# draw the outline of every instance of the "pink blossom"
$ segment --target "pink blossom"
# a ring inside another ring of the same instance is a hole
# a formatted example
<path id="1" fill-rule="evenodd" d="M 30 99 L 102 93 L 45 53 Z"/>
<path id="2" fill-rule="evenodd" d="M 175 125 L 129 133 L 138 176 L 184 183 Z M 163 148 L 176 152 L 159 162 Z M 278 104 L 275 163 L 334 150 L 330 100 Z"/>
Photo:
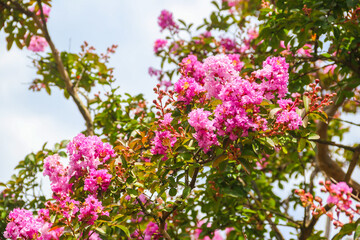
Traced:
<path id="1" fill-rule="evenodd" d="M 15 240 L 19 238 L 24 239 L 36 239 L 36 237 L 40 235 L 39 233 L 40 227 L 41 229 L 42 223 L 38 219 L 34 218 L 32 212 L 24 209 L 15 208 L 15 209 L 10 212 L 8 216 L 9 222 L 6 227 L 6 231 L 4 232 L 4 236 L 5 238 L 9 238 Z"/>
<path id="2" fill-rule="evenodd" d="M 111 158 L 116 156 L 115 153 L 110 144 L 101 142 L 103 141 L 97 136 L 92 136 L 86 137 L 82 134 L 79 134 L 68 144 L 67 149 L 70 159 L 69 177 L 76 176 L 80 176 L 87 172 L 91 169 L 97 169 L 100 164 L 105 162 Z"/>
<path id="3" fill-rule="evenodd" d="M 246 64 L 240 60 L 240 55 L 238 54 L 229 54 L 227 55 L 228 57 L 232 62 L 235 68 L 235 70 L 240 72 L 244 66 Z"/>
<path id="4" fill-rule="evenodd" d="M 276 123 L 283 124 L 287 126 L 290 130 L 294 130 L 300 128 L 298 127 L 302 125 L 302 120 L 300 116 L 297 113 L 295 109 L 290 109 L 292 110 L 284 110 L 280 112 L 277 114 Z"/>
<path id="5" fill-rule="evenodd" d="M 89 174 L 86 178 L 84 182 L 84 190 L 87 191 L 91 192 L 93 194 L 94 192 L 95 194 L 99 187 L 103 192 L 106 191 L 110 184 L 112 176 L 113 175 L 109 174 L 107 169 L 96 170 L 94 169 L 90 169 L 90 173 Z"/>
<path id="6" fill-rule="evenodd" d="M 69 179 L 70 179 L 67 173 L 68 169 L 63 166 L 60 162 L 60 157 L 57 153 L 53 155 L 49 156 L 44 159 L 44 168 L 43 175 L 45 176 L 49 176 L 49 178 L 51 182 L 51 188 L 53 192 L 58 194 L 61 193 L 68 193 L 68 192 L 71 188 L 71 184 L 69 184 Z"/>
<path id="7" fill-rule="evenodd" d="M 221 38 L 220 41 L 220 45 L 224 50 L 226 53 L 233 52 L 237 52 L 237 44 L 235 40 L 228 38 Z"/>
<path id="8" fill-rule="evenodd" d="M 41 232 L 41 237 L 36 239 L 40 240 L 59 240 L 60 237 L 63 233 L 64 229 L 63 227 L 59 227 L 52 229 L 52 223 L 46 222 L 47 223 L 43 223 L 42 227 L 39 230 L 40 234 Z"/>
<path id="9" fill-rule="evenodd" d="M 288 88 L 287 88 L 289 77 L 288 69 L 290 65 L 286 63 L 285 58 L 281 57 L 268 57 L 263 63 L 263 68 L 252 73 L 254 77 L 261 79 L 262 81 L 261 87 L 263 88 L 265 98 L 270 99 L 274 98 L 275 93 L 277 93 L 278 97 L 281 98 L 285 96 L 288 92 Z"/>
<path id="10" fill-rule="evenodd" d="M 194 55 L 188 55 L 188 57 L 184 58 L 180 64 L 183 75 L 194 78 L 195 81 L 201 85 L 205 84 L 204 83 L 205 72 L 204 71 L 203 64 L 196 59 L 198 58 Z"/>
<path id="11" fill-rule="evenodd" d="M 334 70 L 336 69 L 337 65 L 335 64 L 330 65 L 326 66 L 323 70 L 324 74 L 326 74 L 330 72 L 332 73 L 330 74 L 334 74 Z"/>
<path id="12" fill-rule="evenodd" d="M 214 132 L 215 128 L 213 125 L 213 121 L 211 121 L 207 118 L 212 114 L 208 111 L 204 111 L 203 109 L 196 109 L 189 113 L 189 119 L 188 121 L 191 126 L 195 128 L 196 133 L 194 134 L 194 138 L 198 141 L 199 147 L 200 147 L 205 151 L 203 152 L 207 152 L 209 151 L 211 146 L 214 145 L 219 145 L 218 141 Z"/>
<path id="13" fill-rule="evenodd" d="M 344 182 L 340 182 L 336 184 L 331 184 L 330 189 L 330 195 L 327 200 L 328 205 L 329 204 L 333 204 L 337 205 L 346 209 L 350 208 L 350 204 L 352 203 L 351 198 L 350 200 L 351 194 L 353 189 L 350 187 Z"/>
<path id="14" fill-rule="evenodd" d="M 163 117 L 163 119 L 159 119 L 159 125 L 163 127 L 170 126 L 171 123 L 173 119 L 171 116 L 171 113 L 166 113 Z"/>
<path id="15" fill-rule="evenodd" d="M 44 52 L 46 47 L 48 46 L 48 44 L 45 38 L 38 36 L 32 36 L 29 44 L 28 49 L 34 52 Z"/>
<path id="16" fill-rule="evenodd" d="M 81 221 L 85 222 L 90 225 L 93 225 L 96 220 L 98 219 L 99 215 L 107 215 L 107 217 L 109 213 L 107 212 L 103 212 L 103 207 L 101 201 L 100 201 L 93 196 L 91 195 L 89 195 L 85 200 L 85 202 L 81 208 L 80 209 L 80 213 L 78 217 L 79 219 L 79 221 Z"/>
<path id="17" fill-rule="evenodd" d="M 281 55 L 286 56 L 292 54 L 291 50 L 290 52 L 290 47 L 291 47 L 289 43 L 285 48 L 285 43 L 284 41 L 280 41 L 280 47 L 284 48 L 286 50 L 281 51 Z"/>
<path id="18" fill-rule="evenodd" d="M 240 3 L 241 0 L 223 0 L 223 2 L 227 2 L 227 3 L 229 7 L 233 7 L 237 5 L 239 3 Z"/>
<path id="19" fill-rule="evenodd" d="M 167 159 L 166 153 L 170 147 L 174 146 L 177 140 L 176 137 L 172 135 L 170 131 L 155 131 L 155 136 L 153 140 L 152 141 L 153 146 L 151 149 L 151 153 L 155 155 L 160 154 L 164 155 L 164 156 L 162 160 L 167 160 Z"/>
<path id="20" fill-rule="evenodd" d="M 149 67 L 148 72 L 150 76 L 160 76 L 162 72 L 161 70 L 158 70 L 152 67 Z"/>
<path id="21" fill-rule="evenodd" d="M 159 231 L 159 226 L 155 223 L 153 222 L 149 222 L 145 230 L 144 231 L 144 240 L 155 240 L 160 239 L 162 235 L 161 234 Z M 165 226 L 165 229 L 167 229 L 167 226 Z"/>
<path id="22" fill-rule="evenodd" d="M 154 52 L 157 53 L 164 49 L 167 44 L 167 40 L 159 39 L 157 39 L 154 44 Z"/>
<path id="23" fill-rule="evenodd" d="M 178 101 L 184 102 L 185 105 L 187 105 L 191 102 L 192 102 L 195 97 L 199 97 L 199 95 L 205 91 L 204 87 L 203 87 L 197 83 L 194 79 L 189 77 L 184 77 L 186 78 L 180 78 L 174 85 L 174 91 L 179 94 L 178 95 L 177 100 Z"/>
<path id="24" fill-rule="evenodd" d="M 302 48 L 298 49 L 297 52 L 300 56 L 304 56 L 311 57 L 313 56 L 310 54 L 312 51 L 312 45 L 310 44 L 305 44 Z"/>
<path id="25" fill-rule="evenodd" d="M 167 29 L 172 32 L 177 32 L 179 27 L 175 22 L 174 22 L 172 13 L 166 10 L 162 10 L 160 15 L 158 18 L 158 23 L 162 31 L 166 29 Z"/>
<path id="26" fill-rule="evenodd" d="M 217 55 L 206 58 L 204 62 L 205 78 L 205 84 L 204 86 L 207 91 L 207 95 L 209 98 L 213 97 L 217 98 L 219 93 L 226 82 L 231 82 L 238 74 L 231 60 L 225 55 Z"/>

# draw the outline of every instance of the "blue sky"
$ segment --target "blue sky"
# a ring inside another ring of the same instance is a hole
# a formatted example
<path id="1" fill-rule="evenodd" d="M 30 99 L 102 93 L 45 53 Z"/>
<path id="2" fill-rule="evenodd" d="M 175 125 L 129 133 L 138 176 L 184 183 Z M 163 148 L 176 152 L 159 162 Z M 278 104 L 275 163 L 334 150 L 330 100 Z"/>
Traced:
<path id="1" fill-rule="evenodd" d="M 153 52 L 153 41 L 163 36 L 157 24 L 157 18 L 163 8 L 172 11 L 176 19 L 181 18 L 188 22 L 201 23 L 202 19 L 208 16 L 213 8 L 209 0 L 162 0 L 140 1 L 110 0 L 105 1 L 89 0 L 63 1 L 54 1 L 48 24 L 49 30 L 56 47 L 60 50 L 79 52 L 80 46 L 85 40 L 96 48 L 98 52 L 104 52 L 109 45 L 119 44 L 117 51 L 110 61 L 110 66 L 115 67 L 115 76 L 122 93 L 127 92 L 131 94 L 144 93 L 150 103 L 153 96 L 152 89 L 156 83 L 155 79 L 150 78 L 147 72 L 149 66 L 158 67 L 159 63 Z M 59 91 L 53 91 L 52 97 L 43 92 L 32 92 L 28 90 L 29 84 L 34 78 L 36 70 L 32 66 L 30 57 L 34 54 L 26 49 L 20 50 L 14 47 L 9 53 L 6 49 L 4 32 L 0 32 L 0 137 L 0 149 L 1 153 L 0 164 L 0 181 L 7 181 L 14 172 L 13 169 L 20 160 L 28 153 L 39 150 L 45 142 L 49 142 L 50 146 L 63 139 L 70 139 L 84 129 L 84 122 L 75 105 L 71 100 L 66 100 Z"/>

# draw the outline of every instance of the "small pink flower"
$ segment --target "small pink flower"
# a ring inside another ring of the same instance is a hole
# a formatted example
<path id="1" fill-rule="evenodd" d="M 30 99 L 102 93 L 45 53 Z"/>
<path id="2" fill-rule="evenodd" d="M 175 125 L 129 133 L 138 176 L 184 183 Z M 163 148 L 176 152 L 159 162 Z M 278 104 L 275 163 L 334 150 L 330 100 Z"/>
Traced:
<path id="1" fill-rule="evenodd" d="M 167 44 L 167 41 L 162 39 L 157 39 L 154 44 L 154 52 L 157 53 L 164 49 Z"/>
<path id="2" fill-rule="evenodd" d="M 45 38 L 38 36 L 32 36 L 29 44 L 28 49 L 34 52 L 44 52 L 46 47 L 48 46 L 48 44 Z"/>

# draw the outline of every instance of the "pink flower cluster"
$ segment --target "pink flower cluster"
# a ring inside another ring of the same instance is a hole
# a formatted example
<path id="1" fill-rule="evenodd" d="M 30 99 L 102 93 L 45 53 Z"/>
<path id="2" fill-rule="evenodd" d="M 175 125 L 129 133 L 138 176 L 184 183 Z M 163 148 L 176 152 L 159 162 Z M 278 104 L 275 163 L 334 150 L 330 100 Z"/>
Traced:
<path id="1" fill-rule="evenodd" d="M 60 156 L 57 154 L 49 156 L 48 157 L 44 159 L 44 168 L 43 175 L 45 176 L 49 176 L 49 178 L 51 182 L 51 188 L 54 193 L 59 194 L 63 193 L 66 194 L 70 191 L 71 187 L 69 183 L 70 178 L 68 174 L 68 168 L 64 168 L 60 161 Z"/>
<path id="2" fill-rule="evenodd" d="M 12 211 L 9 214 L 8 218 L 10 221 L 7 225 L 6 230 L 4 233 L 4 237 L 7 238 L 13 239 L 15 240 L 19 238 L 26 239 L 33 239 L 37 238 L 40 234 L 39 233 L 39 229 L 41 228 L 42 224 L 38 219 L 34 218 L 33 213 L 30 211 L 23 209 L 22 209 L 17 208 Z"/>
<path id="3" fill-rule="evenodd" d="M 227 3 L 229 7 L 233 7 L 240 3 L 242 1 L 240 0 L 223 0 L 223 2 L 227 2 Z"/>
<path id="4" fill-rule="evenodd" d="M 281 111 L 277 113 L 277 116 L 276 123 L 284 125 L 289 129 L 292 130 L 298 129 L 302 124 L 302 119 L 296 111 L 297 108 L 295 103 L 290 99 L 281 99 L 277 101 L 277 102 L 282 109 Z"/>
<path id="5" fill-rule="evenodd" d="M 68 145 L 67 150 L 70 156 L 70 165 L 68 173 L 70 177 L 74 176 L 78 177 L 88 173 L 90 169 L 97 169 L 100 164 L 104 163 L 111 158 L 116 156 L 110 144 L 101 142 L 103 141 L 97 136 L 92 136 L 86 137 L 82 134 L 78 134 Z"/>
<path id="6" fill-rule="evenodd" d="M 28 49 L 34 52 L 44 52 L 46 47 L 49 45 L 44 37 L 36 36 L 32 36 L 29 44 Z"/>
<path id="7" fill-rule="evenodd" d="M 109 172 L 105 169 L 98 170 L 92 169 L 90 169 L 90 173 L 89 174 L 86 178 L 84 184 L 84 189 L 85 191 L 89 191 L 90 193 L 95 194 L 97 191 L 99 187 L 100 187 L 102 191 L 106 191 L 110 184 L 112 175 L 108 173 Z"/>
<path id="8" fill-rule="evenodd" d="M 348 186 L 345 182 L 340 182 L 336 184 L 331 184 L 330 186 L 328 181 L 325 185 L 322 181 L 320 184 L 324 185 L 324 188 L 321 190 L 330 194 L 327 200 L 327 203 L 335 205 L 340 209 L 344 210 L 349 209 L 352 202 L 351 198 L 352 188 Z"/>
<path id="9" fill-rule="evenodd" d="M 213 238 L 208 237 L 210 236 L 205 236 L 204 238 L 200 239 L 200 235 L 202 232 L 202 228 L 201 230 L 202 225 L 206 222 L 203 220 L 199 222 L 198 222 L 197 226 L 198 228 L 194 230 L 193 238 L 191 239 L 198 240 L 222 240 L 224 239 L 222 236 L 220 231 L 219 230 L 215 230 L 213 233 Z M 233 228 L 226 228 L 225 230 L 225 234 L 227 235 L 231 234 L 229 233 L 235 229 Z M 209 223 L 208 222 L 207 227 L 211 227 L 211 223 Z"/>
<path id="10" fill-rule="evenodd" d="M 6 230 L 4 233 L 4 237 L 10 239 L 16 240 L 17 239 L 27 239 L 50 240 L 59 239 L 59 238 L 63 231 L 63 228 L 50 229 L 52 225 L 49 221 L 49 214 L 48 210 L 42 209 L 39 210 L 39 217 L 34 217 L 32 212 L 27 210 L 23 209 L 16 208 L 10 212 L 8 218 L 10 221 L 7 225 Z"/>
<path id="11" fill-rule="evenodd" d="M 85 200 L 80 211 L 80 213 L 78 217 L 80 222 L 81 221 L 88 223 L 86 224 L 93 225 L 96 220 L 98 219 L 99 215 L 104 215 L 109 216 L 109 212 L 103 211 L 103 207 L 101 202 L 98 199 L 91 195 L 89 195 Z"/>
<path id="12" fill-rule="evenodd" d="M 187 77 L 183 77 L 178 81 L 174 84 L 174 91 L 179 94 L 178 95 L 178 101 L 182 101 L 183 102 L 187 105 L 194 100 L 194 99 L 199 97 L 201 93 L 205 92 L 205 88 L 198 84 L 194 78 Z"/>
<path id="13" fill-rule="evenodd" d="M 332 220 L 335 227 L 342 227 L 343 223 L 339 219 L 341 213 L 345 213 L 345 215 L 349 218 L 349 222 L 353 222 L 355 214 L 360 215 L 360 204 L 357 204 L 355 209 L 351 207 L 352 202 L 351 198 L 352 188 L 348 186 L 345 182 L 340 182 L 336 184 L 333 184 L 329 181 L 320 181 L 320 185 L 324 185 L 321 190 L 323 192 L 330 193 L 327 199 L 327 203 L 331 206 L 335 206 L 335 211 L 337 216 L 336 220 L 331 211 L 327 212 L 324 206 L 320 197 L 313 197 L 313 195 L 309 193 L 305 193 L 305 191 L 301 189 L 294 192 L 299 195 L 303 206 L 310 206 L 313 215 L 318 216 L 325 214 Z M 317 205 L 314 203 L 317 202 Z"/>
<path id="14" fill-rule="evenodd" d="M 159 230 L 159 226 L 155 223 L 153 222 L 149 222 L 145 230 L 144 231 L 144 240 L 156 240 L 161 238 L 162 236 Z"/>
<path id="15" fill-rule="evenodd" d="M 48 16 L 49 16 L 51 9 L 48 5 L 43 4 L 42 7 L 43 13 L 46 18 L 46 21 Z M 29 11 L 33 12 L 35 11 L 35 7 L 31 7 L 30 6 Z M 41 14 L 40 8 L 36 13 L 37 16 L 40 16 Z"/>
<path id="16" fill-rule="evenodd" d="M 202 93 L 206 93 L 207 100 L 218 101 L 213 114 L 213 120 L 209 120 L 211 113 L 198 108 L 189 114 L 189 124 L 194 127 L 196 132 L 194 136 L 198 141 L 199 145 L 205 151 L 209 151 L 210 146 L 217 144 L 217 140 L 216 135 L 221 136 L 228 135 L 231 140 L 235 140 L 240 136 L 247 136 L 249 131 L 267 131 L 267 120 L 260 116 L 260 105 L 264 99 L 284 98 L 288 92 L 287 86 L 289 77 L 288 70 L 289 65 L 285 62 L 285 58 L 278 57 L 268 58 L 263 63 L 263 68 L 252 73 L 252 76 L 245 79 L 240 76 L 240 72 L 244 65 L 238 54 L 232 54 L 228 55 L 221 55 L 211 56 L 204 60 L 204 63 L 199 62 L 194 55 L 190 55 L 182 60 L 180 73 L 181 71 L 182 76 L 174 86 L 174 90 L 177 94 L 177 101 L 186 105 L 197 102 L 204 103 L 205 99 Z M 291 105 L 292 100 L 288 99 L 280 99 L 279 104 L 284 108 L 278 113 L 277 124 L 281 124 L 291 130 L 298 129 L 302 122 L 300 117 L 296 112 L 296 104 Z"/>
<path id="17" fill-rule="evenodd" d="M 199 61 L 198 61 L 196 56 L 191 54 L 190 55 L 182 60 L 180 64 L 181 68 L 182 75 L 185 76 L 194 78 L 195 81 L 200 84 L 204 84 L 204 79 L 205 75 L 203 67 L 203 64 Z"/>
<path id="18" fill-rule="evenodd" d="M 177 32 L 179 27 L 175 22 L 174 22 L 172 13 L 166 10 L 162 10 L 160 15 L 158 18 L 158 23 L 162 31 L 166 29 L 167 29 L 172 32 Z"/>
<path id="19" fill-rule="evenodd" d="M 279 98 L 283 98 L 288 92 L 287 84 L 288 84 L 289 77 L 288 70 L 289 66 L 286 62 L 284 57 L 268 57 L 263 63 L 263 68 L 257 71 L 253 72 L 254 76 L 262 81 L 262 87 L 264 91 L 264 95 L 266 99 L 273 99 L 275 96 L 276 92 Z"/>
<path id="20" fill-rule="evenodd" d="M 170 131 L 166 130 L 167 131 L 155 131 L 155 136 L 153 140 L 152 141 L 153 146 L 151 149 L 151 153 L 155 155 L 160 154 L 165 156 L 161 159 L 163 160 L 167 160 L 167 158 L 166 154 L 168 150 L 172 147 L 173 147 L 177 140 L 177 139 Z"/>
<path id="21" fill-rule="evenodd" d="M 198 141 L 199 147 L 200 147 L 205 151 L 203 152 L 207 152 L 209 151 L 211 146 L 213 145 L 217 145 L 219 144 L 215 133 L 214 132 L 215 128 L 214 126 L 214 122 L 209 120 L 208 117 L 212 114 L 208 111 L 204 111 L 203 109 L 196 109 L 189 113 L 189 119 L 188 121 L 191 126 L 195 128 L 196 133 L 194 134 L 194 138 Z"/>
<path id="22" fill-rule="evenodd" d="M 167 41 L 163 39 L 157 39 L 154 44 L 154 52 L 157 53 L 164 49 L 167 44 Z"/>

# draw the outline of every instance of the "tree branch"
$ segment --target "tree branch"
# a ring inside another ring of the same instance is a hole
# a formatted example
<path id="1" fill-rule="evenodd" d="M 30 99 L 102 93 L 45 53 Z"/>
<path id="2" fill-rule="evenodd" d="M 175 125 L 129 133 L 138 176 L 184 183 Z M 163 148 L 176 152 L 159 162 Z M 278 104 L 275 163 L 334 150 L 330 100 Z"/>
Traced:
<path id="1" fill-rule="evenodd" d="M 73 85 L 65 68 L 60 56 L 59 52 L 52 41 L 49 33 L 47 27 L 45 18 L 42 7 L 41 0 L 37 0 L 40 10 L 40 15 L 41 21 L 36 14 L 23 7 L 20 3 L 10 0 L 5 3 L 1 0 L 0 5 L 9 10 L 13 9 L 18 11 L 33 19 L 35 23 L 42 32 L 46 40 L 49 45 L 54 58 L 55 62 L 57 66 L 57 69 L 61 77 L 65 84 L 65 89 L 73 99 L 84 119 L 86 123 L 86 129 L 87 135 L 94 135 L 94 130 L 93 121 L 89 110 L 84 104 L 81 100 L 77 92 L 73 87 Z"/>

